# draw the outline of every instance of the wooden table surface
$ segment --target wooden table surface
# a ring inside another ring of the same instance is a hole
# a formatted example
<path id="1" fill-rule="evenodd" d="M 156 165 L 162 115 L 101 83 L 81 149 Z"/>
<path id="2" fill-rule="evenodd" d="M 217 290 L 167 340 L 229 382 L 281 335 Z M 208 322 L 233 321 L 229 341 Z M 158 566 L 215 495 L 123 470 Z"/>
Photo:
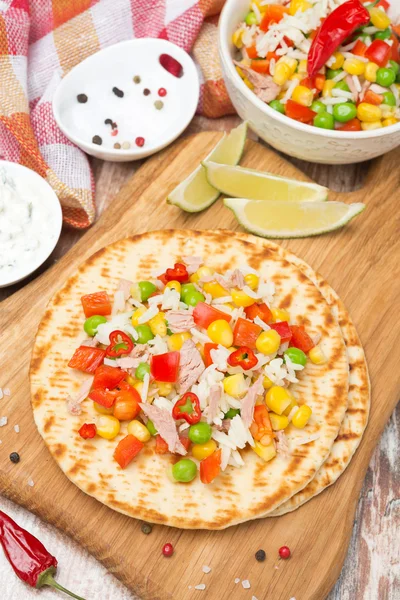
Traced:
<path id="1" fill-rule="evenodd" d="M 349 551 L 339 580 L 329 596 L 328 600 L 400 600 L 400 554 L 398 541 L 400 537 L 400 465 L 397 451 L 400 440 L 400 404 L 387 425 L 374 454 L 365 479 L 356 515 Z M 80 547 L 65 536 L 23 509 L 0 497 L 0 507 L 40 538 L 60 562 L 59 581 L 87 600 L 98 598 L 105 599 L 132 600 L 132 594 Z M 317 182 L 340 192 L 360 188 L 368 169 L 368 163 L 346 166 L 334 166 L 317 165 L 293 159 L 294 163 Z M 97 205 L 99 214 L 108 206 L 121 187 L 140 165 L 140 163 L 107 163 L 94 159 L 92 163 L 97 185 Z M 14 577 L 5 559 L 0 553 L 0 586 L 2 600 L 28 600 L 39 597 L 39 592 L 31 590 Z M 205 130 L 228 130 L 237 125 L 240 120 L 234 116 L 216 120 L 195 117 L 187 133 Z M 84 232 L 64 228 L 56 249 L 43 269 L 49 266 L 71 248 Z M 22 284 L 0 290 L 0 301 L 27 283 L 26 279 Z M 40 592 L 40 598 L 46 599 L 55 598 L 57 593 L 48 590 Z"/>

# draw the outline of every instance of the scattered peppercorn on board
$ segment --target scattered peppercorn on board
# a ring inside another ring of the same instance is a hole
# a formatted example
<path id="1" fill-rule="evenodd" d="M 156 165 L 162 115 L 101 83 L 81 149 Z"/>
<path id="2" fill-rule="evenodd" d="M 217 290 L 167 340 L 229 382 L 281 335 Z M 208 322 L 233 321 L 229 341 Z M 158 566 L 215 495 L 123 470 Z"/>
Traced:
<path id="1" fill-rule="evenodd" d="M 360 487 L 373 450 L 400 394 L 400 386 L 396 375 L 399 356 L 397 340 L 400 332 L 398 321 L 387 318 L 389 307 L 395 306 L 399 295 L 398 248 L 398 226 L 394 216 L 398 203 L 400 149 L 375 161 L 363 190 L 347 194 L 330 193 L 329 199 L 365 203 L 367 207 L 362 217 L 343 230 L 316 238 L 285 241 L 283 245 L 308 262 L 324 276 L 341 297 L 355 322 L 367 354 L 373 390 L 370 421 L 359 449 L 347 470 L 333 486 L 296 511 L 283 517 L 250 522 L 222 531 L 184 531 L 155 525 L 150 535 L 143 535 L 140 522 L 112 511 L 84 494 L 67 479 L 52 459 L 35 427 L 30 406 L 28 371 L 34 336 L 48 300 L 83 260 L 108 243 L 135 233 L 162 228 L 214 228 L 241 229 L 220 200 L 204 213 L 189 215 L 176 207 L 165 205 L 165 197 L 211 151 L 221 134 L 208 132 L 181 140 L 146 163 L 118 195 L 99 221 L 62 260 L 46 273 L 2 303 L 0 314 L 2 385 L 10 388 L 12 394 L 1 401 L 0 415 L 8 416 L 9 425 L 0 430 L 0 489 L 6 496 L 31 510 L 75 538 L 140 597 L 147 600 L 190 600 L 198 597 L 197 584 L 204 583 L 207 599 L 243 598 L 245 594 L 263 600 L 272 597 L 278 600 L 322 600 L 338 577 L 346 553 Z M 306 180 L 304 175 L 276 154 L 248 140 L 241 165 Z M 289 560 L 279 559 L 278 549 L 287 545 L 292 552 Z M 174 546 L 174 555 L 168 559 L 162 555 L 162 548 L 167 542 Z M 254 555 L 260 548 L 266 551 L 266 561 L 258 562 Z M 9 454 L 14 451 L 22 456 L 18 465 L 10 461 Z M 250 582 L 251 588 L 247 593 L 235 578 Z M 213 569 L 207 575 L 201 570 L 207 564 Z M 19 435 L 13 430 L 13 424 L 19 424 Z"/>

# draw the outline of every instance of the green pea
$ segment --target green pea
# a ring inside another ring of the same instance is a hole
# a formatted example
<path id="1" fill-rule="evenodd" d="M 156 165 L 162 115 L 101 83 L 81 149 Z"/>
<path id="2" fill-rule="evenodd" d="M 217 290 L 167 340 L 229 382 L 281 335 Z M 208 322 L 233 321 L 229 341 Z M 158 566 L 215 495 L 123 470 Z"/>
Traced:
<path id="1" fill-rule="evenodd" d="M 307 357 L 305 353 L 301 350 L 297 348 L 293 347 L 290 347 L 284 352 L 284 356 L 287 356 L 293 363 L 298 364 L 305 366 L 307 362 Z"/>
<path id="2" fill-rule="evenodd" d="M 350 102 L 345 102 L 347 103 L 342 103 L 334 105 L 333 110 L 333 115 L 336 120 L 342 123 L 345 123 L 356 117 L 357 111 L 356 106 Z"/>
<path id="3" fill-rule="evenodd" d="M 156 291 L 157 291 L 157 288 L 152 282 L 148 281 L 140 281 L 138 284 L 139 289 L 142 302 L 146 302 L 152 294 Z"/>
<path id="4" fill-rule="evenodd" d="M 104 316 L 98 315 L 94 315 L 86 319 L 86 320 L 84 324 L 84 330 L 89 336 L 93 337 L 96 335 L 98 326 L 107 322 L 107 320 Z"/>
<path id="5" fill-rule="evenodd" d="M 269 105 L 272 109 L 282 114 L 285 114 L 285 108 L 283 104 L 278 100 L 274 100 L 270 102 Z"/>
<path id="6" fill-rule="evenodd" d="M 400 66 L 397 62 L 393 60 L 389 60 L 389 62 L 391 66 L 390 68 L 394 71 L 396 75 L 398 74 L 400 70 Z"/>
<path id="7" fill-rule="evenodd" d="M 141 361 L 135 371 L 135 377 L 143 382 L 145 375 L 150 373 L 150 366 L 148 363 L 142 362 Z"/>
<path id="8" fill-rule="evenodd" d="M 189 305 L 195 307 L 198 303 L 199 302 L 204 302 L 205 300 L 205 296 L 200 292 L 196 290 L 192 291 L 190 291 L 185 294 L 185 298 L 184 302 Z"/>
<path id="9" fill-rule="evenodd" d="M 246 24 L 250 26 L 252 25 L 256 25 L 257 23 L 257 18 L 256 14 L 252 11 L 251 11 L 246 15 L 245 20 Z"/>
<path id="10" fill-rule="evenodd" d="M 145 344 L 146 343 L 154 338 L 154 336 L 149 326 L 150 325 L 143 324 L 135 327 L 136 331 L 138 335 L 137 343 L 141 344 Z"/>
<path id="11" fill-rule="evenodd" d="M 383 93 L 384 102 L 382 103 L 391 106 L 396 106 L 396 101 L 395 97 L 393 93 L 388 91 L 388 92 Z"/>
<path id="12" fill-rule="evenodd" d="M 190 459 L 184 458 L 175 463 L 172 468 L 172 474 L 175 480 L 182 482 L 189 482 L 193 480 L 196 476 L 197 472 L 197 466 L 195 462 Z"/>
<path id="13" fill-rule="evenodd" d="M 147 420 L 146 426 L 151 435 L 154 436 L 158 433 L 158 431 L 155 427 L 153 422 L 149 419 Z"/>
<path id="14" fill-rule="evenodd" d="M 321 113 L 326 111 L 326 105 L 322 102 L 317 100 L 313 102 L 311 106 L 311 110 L 317 113 Z"/>
<path id="15" fill-rule="evenodd" d="M 334 116 L 327 112 L 321 112 L 315 116 L 313 122 L 314 126 L 321 128 L 328 129 L 334 129 Z"/>
<path id="16" fill-rule="evenodd" d="M 399 71 L 396 76 L 396 83 L 400 83 L 400 71 Z"/>
<path id="17" fill-rule="evenodd" d="M 212 430 L 210 425 L 204 422 L 200 422 L 196 424 L 191 426 L 190 425 L 188 436 L 191 441 L 196 444 L 203 444 L 207 442 L 211 439 Z"/>
<path id="18" fill-rule="evenodd" d="M 184 303 L 185 301 L 185 295 L 190 291 L 197 291 L 195 285 L 192 283 L 186 283 L 181 285 L 181 299 Z"/>
<path id="19" fill-rule="evenodd" d="M 332 69 L 328 68 L 326 72 L 326 78 L 328 79 L 332 79 L 341 73 L 342 73 L 343 69 Z"/>
<path id="20" fill-rule="evenodd" d="M 224 418 L 227 419 L 231 419 L 235 417 L 235 416 L 239 414 L 240 416 L 240 409 L 237 409 L 231 408 L 224 414 Z"/>
<path id="21" fill-rule="evenodd" d="M 393 69 L 389 68 L 379 68 L 376 74 L 376 83 L 381 86 L 385 87 L 389 87 L 395 82 L 396 78 L 396 74 Z"/>
<path id="22" fill-rule="evenodd" d="M 335 84 L 334 88 L 339 89 L 345 91 L 350 91 L 350 89 L 348 85 L 345 81 L 341 80 Z"/>
<path id="23" fill-rule="evenodd" d="M 374 35 L 374 39 L 385 40 L 390 38 L 391 36 L 391 32 L 390 28 L 387 28 L 387 29 L 380 31 L 376 32 Z"/>

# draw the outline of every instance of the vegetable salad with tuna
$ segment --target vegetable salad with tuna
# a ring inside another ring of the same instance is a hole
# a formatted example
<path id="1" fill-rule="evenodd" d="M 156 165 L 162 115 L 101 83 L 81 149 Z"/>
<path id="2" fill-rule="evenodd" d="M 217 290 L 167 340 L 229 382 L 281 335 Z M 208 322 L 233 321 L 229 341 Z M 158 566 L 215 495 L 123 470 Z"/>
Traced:
<path id="1" fill-rule="evenodd" d="M 400 61 L 399 48 L 400 26 L 392 23 L 387 11 L 391 7 L 388 0 L 363 3 L 358 0 L 255 0 L 250 4 L 248 13 L 233 35 L 233 43 L 237 50 L 235 64 L 237 71 L 244 82 L 261 100 L 280 113 L 300 122 L 319 128 L 342 131 L 374 130 L 397 124 L 400 120 Z"/>
<path id="2" fill-rule="evenodd" d="M 88 337 L 78 347 L 68 363 L 69 367 L 91 375 L 75 397 L 67 397 L 67 408 L 72 415 L 80 416 L 82 402 L 93 402 L 97 416 L 94 423 L 81 423 L 77 434 L 86 440 L 97 436 L 111 440 L 118 436 L 122 425 L 127 434 L 115 447 L 114 457 L 120 468 L 125 469 L 148 443 L 153 443 L 157 454 L 175 454 L 177 459 L 168 474 L 175 482 L 189 482 L 199 476 L 203 484 L 209 484 L 229 466 L 239 468 L 246 464 L 241 452 L 247 446 L 265 461 L 273 460 L 278 453 L 287 458 L 291 451 L 284 431 L 288 426 L 305 429 L 313 413 L 310 407 L 299 403 L 291 388 L 309 360 L 318 365 L 327 362 L 324 353 L 302 325 L 293 323 L 287 310 L 276 304 L 274 284 L 247 265 L 220 274 L 197 257 L 182 257 L 179 262 L 149 280 L 136 282 L 121 280 L 112 300 L 106 291 L 96 291 L 81 298 L 85 319 L 83 327 Z M 311 442 L 315 437 L 310 436 L 301 443 Z"/>

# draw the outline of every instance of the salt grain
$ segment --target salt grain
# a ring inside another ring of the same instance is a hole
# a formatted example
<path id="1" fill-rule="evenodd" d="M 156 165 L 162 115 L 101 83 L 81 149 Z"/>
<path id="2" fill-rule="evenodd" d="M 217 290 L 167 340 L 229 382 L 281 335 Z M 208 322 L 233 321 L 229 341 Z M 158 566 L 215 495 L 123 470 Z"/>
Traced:
<path id="1" fill-rule="evenodd" d="M 28 486 L 33 487 L 34 485 L 34 481 L 31 479 L 29 479 L 27 483 L 28 483 Z"/>
<path id="2" fill-rule="evenodd" d="M 19 425 L 15 425 L 14 427 L 14 431 L 17 433 L 21 432 L 20 431 Z"/>
<path id="3" fill-rule="evenodd" d="M 11 394 L 11 392 L 9 388 L 4 388 L 3 390 L 4 396 L 10 396 Z"/>
<path id="4" fill-rule="evenodd" d="M 204 565 L 202 568 L 203 573 L 207 574 L 211 572 L 211 568 L 208 566 Z"/>
<path id="5" fill-rule="evenodd" d="M 3 392 L 2 388 L 0 388 L 0 401 L 2 399 L 4 395 Z"/>
<path id="6" fill-rule="evenodd" d="M 7 425 L 8 419 L 8 418 L 4 416 L 5 417 L 0 417 L 0 427 Z"/>
<path id="7" fill-rule="evenodd" d="M 240 582 L 240 578 L 235 578 L 234 583 L 237 584 Z"/>
<path id="8" fill-rule="evenodd" d="M 242 583 L 242 587 L 245 589 L 249 589 L 251 586 L 249 580 L 243 580 Z"/>
<path id="9" fill-rule="evenodd" d="M 204 584 L 199 584 L 195 586 L 195 589 L 198 590 L 204 590 L 206 589 L 206 585 Z"/>
<path id="10" fill-rule="evenodd" d="M 257 597 L 253 596 L 252 595 L 252 600 L 258 600 Z"/>

